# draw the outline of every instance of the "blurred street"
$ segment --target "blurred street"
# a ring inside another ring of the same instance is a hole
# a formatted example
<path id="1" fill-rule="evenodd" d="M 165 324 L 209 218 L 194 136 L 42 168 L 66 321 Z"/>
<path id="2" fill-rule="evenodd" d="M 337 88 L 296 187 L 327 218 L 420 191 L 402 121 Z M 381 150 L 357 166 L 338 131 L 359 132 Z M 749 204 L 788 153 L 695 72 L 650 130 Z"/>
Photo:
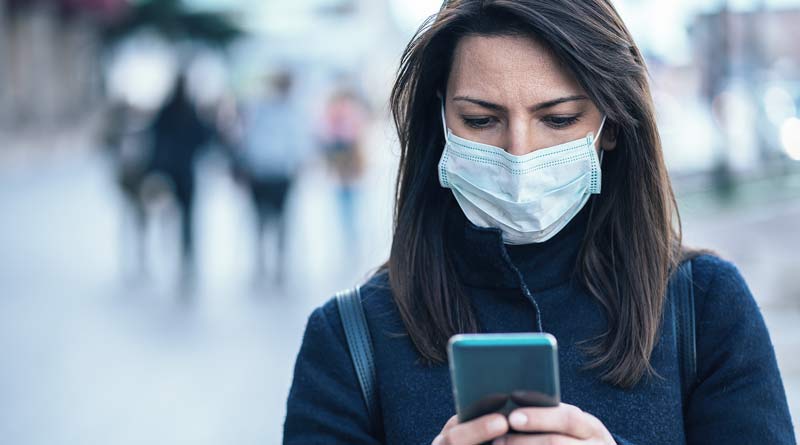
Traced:
<path id="1" fill-rule="evenodd" d="M 329 216 L 332 211 L 325 171 L 313 168 L 303 175 L 294 191 L 296 205 L 290 209 L 289 275 L 284 292 L 269 284 L 255 285 L 249 277 L 251 232 L 247 226 L 251 219 L 243 196 L 213 157 L 201 162 L 198 214 L 198 282 L 194 289 L 183 289 L 171 276 L 174 268 L 169 260 L 154 261 L 147 278 L 131 285 L 120 271 L 120 205 L 103 157 L 86 149 L 45 155 L 59 159 L 38 159 L 35 169 L 24 160 L 10 159 L 2 168 L 0 191 L 0 350 L 6 359 L 0 370 L 0 442 L 22 444 L 151 443 L 158 444 L 279 443 L 293 363 L 308 314 L 337 290 L 354 284 L 387 256 L 389 240 L 392 156 L 391 139 L 381 128 L 373 136 L 375 169 L 365 181 L 365 232 L 370 242 L 355 251 L 343 248 Z M 738 264 L 762 307 L 775 344 L 796 423 L 800 414 L 800 286 L 794 278 L 800 273 L 797 252 L 800 248 L 800 184 L 795 177 L 777 197 L 767 185 L 744 190 L 742 195 L 751 197 L 724 207 L 712 204 L 703 192 L 688 193 L 682 201 L 686 242 L 712 248 Z M 163 242 L 172 238 L 156 232 L 152 244 L 168 251 Z"/>
<path id="2" fill-rule="evenodd" d="M 251 274 L 253 234 L 247 198 L 213 159 L 199 165 L 198 240 L 198 281 L 194 289 L 185 289 L 174 278 L 177 260 L 162 253 L 175 250 L 175 236 L 155 232 L 148 278 L 134 282 L 122 275 L 119 255 L 121 219 L 120 202 L 109 171 L 99 153 L 82 150 L 65 158 L 38 160 L 35 169 L 22 161 L 0 166 L 0 352 L 5 358 L 0 369 L 0 443 L 9 444 L 248 444 L 279 443 L 294 361 L 309 313 L 336 291 L 357 282 L 388 255 L 392 172 L 375 165 L 364 200 L 369 243 L 355 249 L 341 245 L 331 193 L 319 193 L 333 188 L 323 170 L 310 170 L 292 191 L 299 205 L 290 209 L 289 271 L 284 291 L 268 283 L 254 283 Z M 379 150 L 390 161 L 390 150 Z"/>

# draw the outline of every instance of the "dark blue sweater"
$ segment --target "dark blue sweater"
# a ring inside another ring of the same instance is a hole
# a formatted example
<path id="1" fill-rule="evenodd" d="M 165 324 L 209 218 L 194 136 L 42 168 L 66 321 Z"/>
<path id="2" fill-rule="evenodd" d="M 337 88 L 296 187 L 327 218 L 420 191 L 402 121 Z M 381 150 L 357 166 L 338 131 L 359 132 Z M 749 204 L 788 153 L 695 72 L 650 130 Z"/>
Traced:
<path id="1" fill-rule="evenodd" d="M 581 371 L 588 359 L 575 343 L 603 333 L 607 323 L 602 307 L 572 277 L 580 243 L 586 228 L 586 211 L 581 212 L 559 235 L 544 243 L 521 246 L 504 246 L 497 230 L 472 226 L 458 210 L 451 212 L 447 237 L 448 248 L 455 253 L 456 267 L 476 310 L 482 332 L 549 332 L 558 339 L 562 402 L 575 405 L 600 419 L 620 445 L 685 444 L 796 444 L 792 424 L 771 341 L 759 310 L 741 275 L 732 264 L 707 254 L 693 259 L 699 382 L 689 397 L 686 418 L 682 415 L 681 389 L 674 336 L 672 329 L 663 329 L 650 361 L 660 377 L 645 378 L 632 389 L 621 389 L 600 381 L 601 370 Z M 334 299 L 311 313 L 296 364 L 293 384 L 289 395 L 284 434 L 284 445 L 308 445 L 429 444 L 455 412 L 448 366 L 423 366 L 407 334 L 398 312 L 385 273 L 378 273 L 360 289 L 374 345 L 383 429 L 382 437 L 373 437 Z M 668 310 L 664 316 L 664 326 L 671 326 L 673 314 Z"/>

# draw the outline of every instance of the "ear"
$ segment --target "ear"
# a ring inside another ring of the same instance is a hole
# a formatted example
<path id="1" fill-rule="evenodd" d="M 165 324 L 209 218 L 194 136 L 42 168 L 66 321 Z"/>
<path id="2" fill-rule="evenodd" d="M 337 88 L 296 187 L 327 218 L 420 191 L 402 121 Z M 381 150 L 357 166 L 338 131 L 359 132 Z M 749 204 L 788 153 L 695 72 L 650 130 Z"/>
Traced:
<path id="1" fill-rule="evenodd" d="M 600 144 L 602 149 L 606 151 L 611 151 L 615 149 L 617 144 L 617 140 L 619 129 L 617 125 L 612 123 L 608 123 L 602 134 Z"/>

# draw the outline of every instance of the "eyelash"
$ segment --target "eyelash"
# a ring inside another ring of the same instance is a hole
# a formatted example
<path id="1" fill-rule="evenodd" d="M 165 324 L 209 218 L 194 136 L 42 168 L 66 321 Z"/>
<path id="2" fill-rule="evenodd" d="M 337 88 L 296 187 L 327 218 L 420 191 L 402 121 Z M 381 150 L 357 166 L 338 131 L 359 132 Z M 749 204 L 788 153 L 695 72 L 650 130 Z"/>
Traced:
<path id="1" fill-rule="evenodd" d="M 549 116 L 542 120 L 549 121 L 548 126 L 555 129 L 562 129 L 570 126 L 574 124 L 580 120 L 581 116 L 580 114 L 575 115 L 567 116 Z"/>
<path id="2" fill-rule="evenodd" d="M 463 117 L 464 124 L 471 128 L 476 129 L 483 129 L 488 128 L 489 124 L 496 119 L 492 117 L 472 118 Z"/>
<path id="3" fill-rule="evenodd" d="M 577 115 L 563 116 L 547 116 L 541 120 L 546 123 L 545 124 L 554 129 L 562 129 L 571 126 L 580 120 L 582 114 L 575 114 Z M 493 117 L 488 117 L 474 118 L 462 117 L 464 124 L 471 128 L 481 130 L 489 128 L 491 123 L 497 120 Z"/>

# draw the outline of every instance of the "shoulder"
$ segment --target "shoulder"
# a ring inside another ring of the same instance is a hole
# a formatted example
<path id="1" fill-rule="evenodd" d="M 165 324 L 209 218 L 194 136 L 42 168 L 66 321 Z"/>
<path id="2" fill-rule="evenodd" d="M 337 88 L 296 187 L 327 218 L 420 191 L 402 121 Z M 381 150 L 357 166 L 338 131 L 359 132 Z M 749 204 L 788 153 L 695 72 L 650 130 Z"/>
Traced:
<path id="1" fill-rule="evenodd" d="M 718 329 L 724 331 L 738 327 L 754 327 L 763 325 L 763 320 L 759 307 L 739 269 L 731 262 L 711 254 L 702 254 L 692 259 L 693 279 L 697 317 L 698 329 L 703 330 Z"/>
<path id="2" fill-rule="evenodd" d="M 357 373 L 351 358 L 335 298 L 331 298 L 327 302 L 313 310 L 308 320 L 299 353 L 296 360 L 292 385 L 287 403 L 287 412 L 284 424 L 284 443 L 337 443 L 378 443 L 369 435 L 371 420 L 365 406 Z M 373 299 L 362 285 L 362 299 Z"/>
<path id="3" fill-rule="evenodd" d="M 752 443 L 793 443 L 791 421 L 772 342 L 759 308 L 738 268 L 730 262 L 713 255 L 703 254 L 692 259 L 692 264 L 697 311 L 695 344 L 697 370 L 684 420 L 690 443 L 721 443 L 733 441 Z"/>
<path id="4" fill-rule="evenodd" d="M 714 254 L 706 253 L 702 253 L 691 259 L 692 264 L 694 285 L 702 292 L 708 291 L 710 288 L 719 287 L 746 287 L 746 283 L 740 272 L 735 264 Z"/>
<path id="5" fill-rule="evenodd" d="M 359 286 L 360 297 L 370 331 L 374 334 L 381 328 L 396 324 L 399 317 L 389 284 L 388 273 L 384 270 L 380 270 L 372 275 L 365 283 Z M 322 305 L 314 310 L 309 318 L 307 332 L 313 329 L 315 331 L 322 330 L 326 331 L 328 335 L 332 334 L 345 343 L 344 330 L 339 313 L 336 297 L 332 296 Z"/>
<path id="6" fill-rule="evenodd" d="M 751 296 L 746 281 L 735 264 L 714 254 L 703 253 L 691 259 L 693 274 L 693 283 L 696 293 L 704 300 L 708 298 L 715 300 L 724 300 L 729 303 L 737 303 L 736 300 Z"/>

